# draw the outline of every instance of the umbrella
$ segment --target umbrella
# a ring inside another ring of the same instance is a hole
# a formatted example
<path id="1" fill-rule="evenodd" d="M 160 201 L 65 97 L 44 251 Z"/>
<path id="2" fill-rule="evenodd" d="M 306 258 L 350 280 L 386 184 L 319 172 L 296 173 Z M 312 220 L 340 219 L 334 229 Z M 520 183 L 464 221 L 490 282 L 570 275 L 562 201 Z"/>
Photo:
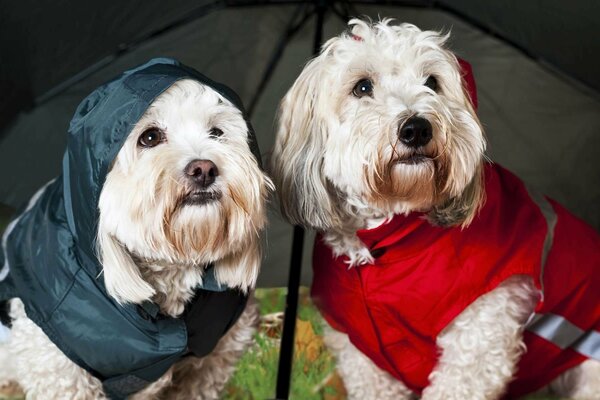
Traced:
<path id="1" fill-rule="evenodd" d="M 39 186 L 59 172 L 68 121 L 78 102 L 94 88 L 118 72 L 156 56 L 172 56 L 235 89 L 250 110 L 261 148 L 267 157 L 273 141 L 272 123 L 279 99 L 291 85 L 308 58 L 316 52 L 322 40 L 343 32 L 348 16 L 389 16 L 427 29 L 452 30 L 451 48 L 472 63 L 479 90 L 479 113 L 490 141 L 490 156 L 519 174 L 525 181 L 560 201 L 598 229 L 600 225 L 600 164 L 595 156 L 600 144 L 600 75 L 600 44 L 596 33 L 600 4 L 586 0 L 533 2 L 482 2 L 474 0 L 421 1 L 243 0 L 179 0 L 167 3 L 154 0 L 121 2 L 116 0 L 45 2 L 29 0 L 4 3 L 0 26 L 1 71 L 0 126 L 0 203 L 18 208 Z M 309 258 L 313 233 L 309 232 L 304 246 L 304 232 L 285 223 L 274 209 L 270 211 L 271 226 L 267 234 L 267 254 L 259 286 L 283 286 L 288 281 L 288 297 L 276 398 L 287 398 L 298 284 L 310 282 Z M 285 267 L 291 258 L 291 274 Z"/>

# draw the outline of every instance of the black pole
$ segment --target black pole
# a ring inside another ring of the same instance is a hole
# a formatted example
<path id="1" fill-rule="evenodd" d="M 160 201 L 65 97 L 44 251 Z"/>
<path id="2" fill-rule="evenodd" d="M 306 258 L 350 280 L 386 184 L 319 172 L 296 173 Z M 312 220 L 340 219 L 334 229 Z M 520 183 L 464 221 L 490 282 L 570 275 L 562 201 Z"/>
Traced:
<path id="1" fill-rule="evenodd" d="M 289 396 L 292 370 L 295 332 L 302 264 L 302 260 L 304 239 L 304 229 L 300 226 L 294 226 L 288 285 L 288 290 L 286 298 L 286 303 L 278 369 L 276 392 L 276 399 L 281 400 L 287 400 Z M 327 0 L 315 0 L 316 26 L 313 49 L 313 55 L 318 55 L 322 41 L 324 20 L 328 4 Z"/>
<path id="2" fill-rule="evenodd" d="M 304 236 L 304 229 L 299 226 L 294 226 L 292 248 L 292 253 L 290 263 L 290 269 L 288 281 L 288 288 L 284 318 L 284 323 L 280 348 L 276 393 L 276 399 L 281 400 L 287 400 L 289 397 L 291 378 L 293 360 L 295 331 L 301 273 Z"/>

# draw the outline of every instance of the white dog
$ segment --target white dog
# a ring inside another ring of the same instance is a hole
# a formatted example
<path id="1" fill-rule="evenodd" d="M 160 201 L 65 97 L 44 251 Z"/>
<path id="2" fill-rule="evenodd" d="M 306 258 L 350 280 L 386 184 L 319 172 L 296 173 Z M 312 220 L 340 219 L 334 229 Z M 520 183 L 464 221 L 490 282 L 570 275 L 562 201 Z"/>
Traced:
<path id="1" fill-rule="evenodd" d="M 549 385 L 563 395 L 578 399 L 600 399 L 598 278 L 600 265 L 599 236 L 552 201 L 530 194 L 519 180 L 500 166 L 484 162 L 485 139 L 469 91 L 464 85 L 458 60 L 444 45 L 448 36 L 421 30 L 410 24 L 394 25 L 388 19 L 375 24 L 356 19 L 349 22 L 349 31 L 326 42 L 319 56 L 309 62 L 282 102 L 271 168 L 284 213 L 291 222 L 313 228 L 319 232 L 313 256 L 314 272 L 312 295 L 332 330 L 325 339 L 338 359 L 338 367 L 351 399 L 409 399 L 421 394 L 421 399 L 470 400 L 515 397 Z"/>
<path id="2" fill-rule="evenodd" d="M 266 224 L 265 201 L 273 185 L 260 168 L 250 142 L 255 139 L 239 107 L 211 85 L 194 79 L 182 79 L 175 82 L 153 101 L 130 131 L 111 164 L 98 199 L 97 252 L 103 268 L 102 275 L 108 294 L 126 309 L 128 305 L 153 301 L 159 308 L 158 318 L 180 317 L 195 294 L 198 286 L 207 284 L 207 264 L 214 265 L 214 285 L 252 295 L 261 262 L 260 234 Z M 12 326 L 8 342 L 0 346 L 0 380 L 17 380 L 29 398 L 44 399 L 77 399 L 106 398 L 102 382 L 63 353 L 39 326 L 28 317 L 22 301 L 12 300 Z M 159 397 L 173 399 L 209 398 L 216 399 L 234 370 L 235 364 L 252 342 L 258 318 L 258 309 L 251 298 L 242 314 L 208 355 L 202 358 L 191 355 L 182 356 L 158 379 L 132 397 L 143 399 Z M 167 74 L 161 68 L 180 74 L 189 73 L 173 65 L 173 60 L 159 60 L 156 65 L 143 66 L 140 80 L 157 73 L 157 83 Z M 86 113 L 98 107 L 108 107 L 112 98 L 108 97 L 97 104 L 81 104 L 79 112 Z M 27 214 L 53 187 L 53 182 L 32 199 Z M 10 247 L 14 234 L 10 231 L 20 223 L 18 219 L 8 228 L 3 244 Z M 141 99 L 153 82 L 142 81 L 137 96 Z M 133 84 L 125 73 L 121 90 L 130 91 Z M 84 222 L 75 218 L 75 229 L 80 241 Z M 100 356 L 104 338 L 100 337 L 96 356 Z M 94 211 L 94 197 L 89 197 L 89 209 Z M 74 121 L 70 126 L 75 129 L 84 122 Z M 209 327 L 212 320 L 198 322 Z M 69 148 L 69 158 L 73 159 L 73 149 Z M 96 145 L 93 138 L 87 148 Z M 86 306 L 85 297 L 79 304 Z"/>

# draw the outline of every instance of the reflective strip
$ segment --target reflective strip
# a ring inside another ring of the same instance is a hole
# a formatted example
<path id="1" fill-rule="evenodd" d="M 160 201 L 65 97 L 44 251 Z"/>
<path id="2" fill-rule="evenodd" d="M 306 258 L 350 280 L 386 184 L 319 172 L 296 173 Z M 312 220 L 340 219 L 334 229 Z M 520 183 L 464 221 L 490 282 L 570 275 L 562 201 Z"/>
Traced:
<path id="1" fill-rule="evenodd" d="M 44 192 L 48 186 L 54 182 L 56 178 L 48 182 L 35 193 L 30 200 L 24 212 L 20 216 L 16 218 L 9 224 L 5 230 L 3 235 L 1 244 L 5 259 L 3 265 L 1 270 L 0 268 L 0 281 L 3 281 L 8 275 L 10 269 L 9 264 L 7 250 L 8 237 L 12 232 L 20 219 L 26 212 L 33 208 L 33 207 Z"/>
<path id="2" fill-rule="evenodd" d="M 586 332 L 570 322 L 563 317 L 555 314 L 548 313 L 546 314 L 535 314 L 526 329 L 531 332 L 551 342 L 562 349 L 570 348 L 583 355 L 600 361 L 600 333 L 593 331 Z"/>
<path id="3" fill-rule="evenodd" d="M 570 348 L 575 351 L 587 357 L 600 361 L 600 333 L 594 330 L 587 332 L 584 331 L 561 316 L 549 313 L 545 314 L 533 314 L 527 324 L 527 330 L 551 342 L 562 349 Z M 544 293 L 544 272 L 547 258 L 552 246 L 554 236 L 554 232 L 557 221 L 557 216 L 551 204 L 543 195 L 536 191 L 527 188 L 530 197 L 534 203 L 538 206 L 546 221 L 547 225 L 547 232 L 542 249 L 540 281 L 542 286 L 542 301 Z"/>
<path id="4" fill-rule="evenodd" d="M 557 216 L 552 206 L 543 194 L 537 191 L 527 187 L 528 194 L 532 200 L 539 208 L 546 221 L 547 227 L 547 231 L 542 250 L 541 261 L 541 266 L 540 281 L 542 288 L 542 299 L 543 301 L 544 289 L 544 284 L 543 280 L 546 262 L 549 253 L 552 247 L 554 236 L 554 232 L 557 221 Z"/>
<path id="5" fill-rule="evenodd" d="M 596 360 L 600 361 L 600 333 L 596 331 L 590 331 L 577 343 L 573 347 L 573 349 L 580 353 Z"/>

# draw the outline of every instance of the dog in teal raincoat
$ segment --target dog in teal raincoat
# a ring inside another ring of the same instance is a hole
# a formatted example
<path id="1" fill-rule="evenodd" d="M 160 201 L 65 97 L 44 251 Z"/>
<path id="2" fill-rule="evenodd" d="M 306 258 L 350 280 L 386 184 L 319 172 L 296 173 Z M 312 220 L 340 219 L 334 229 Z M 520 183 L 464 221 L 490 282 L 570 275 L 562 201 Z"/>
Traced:
<path id="1" fill-rule="evenodd" d="M 156 59 L 123 74 L 94 91 L 80 104 L 71 122 L 61 175 L 42 188 L 4 232 L 0 254 L 0 300 L 9 305 L 11 327 L 8 342 L 0 343 L 0 382 L 15 379 L 32 399 L 137 398 L 217 398 L 243 352 L 250 345 L 258 316 L 256 307 L 248 298 L 256 282 L 261 260 L 260 234 L 266 224 L 265 203 L 272 184 L 263 172 L 253 130 L 246 119 L 241 102 L 232 90 L 171 59 Z"/>

